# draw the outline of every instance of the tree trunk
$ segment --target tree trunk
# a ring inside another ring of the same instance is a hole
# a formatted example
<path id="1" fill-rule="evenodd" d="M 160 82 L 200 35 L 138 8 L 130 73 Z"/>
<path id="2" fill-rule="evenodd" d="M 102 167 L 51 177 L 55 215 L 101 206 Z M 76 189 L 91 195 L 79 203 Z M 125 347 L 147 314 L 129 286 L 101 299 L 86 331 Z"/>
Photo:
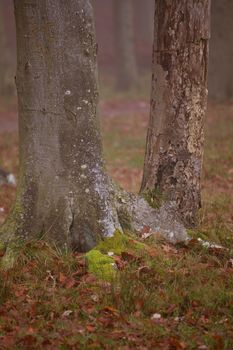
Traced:
<path id="1" fill-rule="evenodd" d="M 96 61 L 96 48 L 93 23 L 93 13 L 90 1 L 84 0 L 57 1 L 37 0 L 29 2 L 25 0 L 15 0 L 15 10 L 17 34 L 17 83 L 19 115 L 20 161 L 20 175 L 16 201 L 11 214 L 1 230 L 1 243 L 5 243 L 19 237 L 24 240 L 42 238 L 55 242 L 62 248 L 68 247 L 80 251 L 86 251 L 96 245 L 99 239 L 114 235 L 114 230 L 140 232 L 147 223 L 153 232 L 158 233 L 174 243 L 187 239 L 186 230 L 174 218 L 173 207 L 166 204 L 158 210 L 151 208 L 143 198 L 125 192 L 114 185 L 105 173 L 102 156 L 102 146 L 97 109 L 98 95 Z"/>
<path id="2" fill-rule="evenodd" d="M 134 35 L 133 14 L 133 7 L 132 0 L 114 0 L 114 21 L 115 43 L 116 74 L 117 82 L 117 89 L 122 90 L 126 90 L 134 87 L 137 81 L 138 76 L 137 72 L 136 55 L 135 53 L 133 35 Z"/>
<path id="3" fill-rule="evenodd" d="M 108 179 L 104 171 L 100 130 L 96 110 L 98 98 L 98 91 L 96 79 L 96 46 L 94 33 L 92 8 L 89 1 L 85 0 L 56 1 L 38 0 L 33 1 L 15 0 L 15 10 L 17 33 L 17 85 L 19 109 L 20 163 L 20 176 L 16 202 L 13 212 L 7 223 L 7 230 L 24 238 L 30 237 L 47 236 L 63 245 L 71 246 L 81 251 L 89 249 L 96 244 L 98 237 L 111 235 L 119 225 L 116 212 L 111 203 L 108 185 Z"/>
<path id="4" fill-rule="evenodd" d="M 186 226 L 193 226 L 196 222 L 197 213 L 200 206 L 200 184 L 203 150 L 203 127 L 207 98 L 207 75 L 209 28 L 209 16 L 210 4 L 209 0 L 196 1 L 192 0 L 177 0 L 171 1 L 155 0 L 155 25 L 153 57 L 153 65 L 151 103 L 151 109 L 147 140 L 143 179 L 141 188 L 142 192 L 150 189 L 161 192 L 166 200 L 175 203 L 181 219 Z"/>
<path id="5" fill-rule="evenodd" d="M 7 91 L 7 71 L 6 52 L 5 31 L 4 27 L 3 16 L 3 7 L 1 3 L 0 4 L 0 95 L 5 95 Z"/>
<path id="6" fill-rule="evenodd" d="M 135 3 L 136 8 L 138 17 L 138 33 L 140 37 L 141 44 L 146 45 L 152 45 L 153 39 L 154 18 L 154 0 L 143 0 L 145 1 L 140 0 L 136 0 Z"/>
<path id="7" fill-rule="evenodd" d="M 209 81 L 209 97 L 220 100 L 228 100 L 233 98 L 233 70 L 232 66 L 233 60 L 233 0 L 212 0 L 211 13 L 211 29 L 210 52 Z"/>

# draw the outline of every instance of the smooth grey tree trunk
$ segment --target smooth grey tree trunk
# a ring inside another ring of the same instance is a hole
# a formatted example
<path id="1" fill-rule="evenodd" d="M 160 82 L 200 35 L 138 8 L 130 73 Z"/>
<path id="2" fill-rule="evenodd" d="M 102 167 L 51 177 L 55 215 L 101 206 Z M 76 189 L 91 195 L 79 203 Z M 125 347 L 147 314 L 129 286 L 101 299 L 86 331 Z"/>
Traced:
<path id="1" fill-rule="evenodd" d="M 233 98 L 233 0 L 212 0 L 211 13 L 211 29 L 210 52 L 209 79 L 209 96 L 214 99 L 221 100 L 228 100 Z"/>
<path id="2" fill-rule="evenodd" d="M 200 189 L 203 149 L 203 129 L 207 98 L 207 79 L 210 0 L 175 0 L 171 1 L 155 0 L 155 27 L 154 40 L 152 78 L 151 109 L 147 140 L 143 179 L 141 188 L 141 192 L 152 190 L 160 192 L 166 200 L 174 203 L 183 223 L 188 226 L 193 226 L 196 222 L 197 215 L 201 202 Z"/>
<path id="3" fill-rule="evenodd" d="M 5 230 L 9 234 L 16 234 L 23 238 L 48 236 L 48 238 L 81 251 L 89 249 L 95 245 L 99 237 L 112 235 L 115 229 L 119 227 L 116 211 L 111 203 L 108 185 L 108 179 L 104 171 L 102 156 L 102 147 L 99 123 L 96 111 L 98 98 L 96 59 L 96 47 L 93 23 L 93 13 L 90 1 L 84 0 L 55 1 L 43 0 L 15 0 L 15 11 L 17 34 L 17 84 L 19 112 L 20 162 L 20 176 L 16 202 L 12 214 L 6 223 Z"/>
<path id="4" fill-rule="evenodd" d="M 136 54 L 134 46 L 134 34 L 133 11 L 133 0 L 114 0 L 114 21 L 115 43 L 115 55 L 116 69 L 117 89 L 122 91 L 127 90 L 135 86 L 135 85 L 137 83 L 138 77 L 136 58 Z"/>
<path id="5" fill-rule="evenodd" d="M 114 185 L 105 172 L 102 156 L 102 147 L 97 108 L 98 96 L 96 58 L 96 47 L 93 23 L 93 9 L 89 0 L 34 0 L 29 2 L 25 0 L 15 0 L 15 9 L 17 36 L 17 83 L 19 115 L 20 161 L 20 173 L 16 201 L 11 214 L 1 229 L 0 243 L 5 243 L 18 238 L 25 240 L 42 238 L 56 243 L 62 248 L 70 248 L 80 251 L 90 250 L 102 238 L 112 236 L 117 228 L 122 232 L 129 230 L 139 234 L 146 224 L 153 232 L 162 235 L 173 243 L 187 240 L 186 229 L 175 220 L 173 206 L 165 205 L 158 210 L 152 209 L 143 198 L 126 192 Z"/>

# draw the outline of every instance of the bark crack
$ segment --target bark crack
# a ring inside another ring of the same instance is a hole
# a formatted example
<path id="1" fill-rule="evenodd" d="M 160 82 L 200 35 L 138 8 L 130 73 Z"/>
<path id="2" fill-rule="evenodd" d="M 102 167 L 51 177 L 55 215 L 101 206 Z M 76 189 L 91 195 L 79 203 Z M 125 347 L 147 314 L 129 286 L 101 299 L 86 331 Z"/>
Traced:
<path id="1" fill-rule="evenodd" d="M 73 200 L 72 198 L 69 202 L 69 209 L 70 213 L 69 217 L 70 221 L 68 229 L 68 234 L 71 238 L 71 243 L 73 240 L 73 232 L 75 217 L 75 212 L 73 206 Z"/>

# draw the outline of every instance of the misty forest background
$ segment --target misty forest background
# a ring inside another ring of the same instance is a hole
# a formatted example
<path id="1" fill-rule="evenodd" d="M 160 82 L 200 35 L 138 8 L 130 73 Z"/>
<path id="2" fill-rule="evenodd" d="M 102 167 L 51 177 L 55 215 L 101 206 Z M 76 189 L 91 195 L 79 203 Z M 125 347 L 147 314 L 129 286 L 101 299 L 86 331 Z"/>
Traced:
<path id="1" fill-rule="evenodd" d="M 145 256 L 135 254 L 134 246 L 128 247 L 127 253 L 118 259 L 118 264 L 123 272 L 117 283 L 101 282 L 85 270 L 85 263 L 80 255 L 65 255 L 42 244 L 22 248 L 18 266 L 4 276 L 6 282 L 0 282 L 0 349 L 39 349 L 43 347 L 50 349 L 150 349 L 154 348 L 169 349 L 233 349 L 233 309 L 232 280 L 233 264 L 231 254 L 233 247 L 233 11 L 233 2 L 229 0 L 212 0 L 209 75 L 209 98 L 205 126 L 205 143 L 202 194 L 203 201 L 199 216 L 198 228 L 189 232 L 194 238 L 192 247 L 175 248 L 162 241 L 154 248 L 147 251 Z M 154 0 L 135 0 L 125 19 L 117 17 L 116 0 L 94 0 L 99 70 L 100 100 L 99 108 L 107 168 L 113 179 L 129 191 L 138 192 L 141 182 L 150 104 Z M 14 78 L 16 69 L 16 41 L 13 2 L 8 0 L 0 0 L 0 168 L 14 174 L 17 178 L 18 168 L 17 101 Z M 0 225 L 9 213 L 17 190 L 0 179 Z M 206 249 L 196 244 L 198 237 L 221 245 L 229 250 Z M 118 30 L 126 25 L 126 33 Z M 154 242 L 148 241 L 149 246 Z"/>

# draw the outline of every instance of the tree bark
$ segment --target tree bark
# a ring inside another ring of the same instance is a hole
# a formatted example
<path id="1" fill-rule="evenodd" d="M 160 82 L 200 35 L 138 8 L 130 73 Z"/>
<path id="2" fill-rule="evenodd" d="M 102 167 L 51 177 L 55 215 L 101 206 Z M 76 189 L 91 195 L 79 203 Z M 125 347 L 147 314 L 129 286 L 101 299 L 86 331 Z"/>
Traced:
<path id="1" fill-rule="evenodd" d="M 112 235 L 116 228 L 120 227 L 116 211 L 111 203 L 107 177 L 104 170 L 102 155 L 102 147 L 99 123 L 96 111 L 98 98 L 96 59 L 96 46 L 94 32 L 92 7 L 87 0 L 54 1 L 42 0 L 27 1 L 23 0 L 15 0 L 15 10 L 17 33 L 17 84 L 19 112 L 20 162 L 20 176 L 16 201 L 13 212 L 6 225 L 8 233 L 16 234 L 24 239 L 30 237 L 47 236 L 60 244 L 70 246 L 80 251 L 89 249 L 95 245 L 99 237 Z"/>
<path id="2" fill-rule="evenodd" d="M 133 36 L 134 36 L 133 9 L 132 0 L 114 0 L 114 21 L 115 43 L 115 52 L 116 68 L 117 90 L 127 90 L 135 86 L 138 77 L 136 59 Z"/>
<path id="3" fill-rule="evenodd" d="M 186 229 L 175 220 L 172 206 L 163 206 L 158 210 L 152 209 L 143 198 L 125 192 L 112 183 L 105 172 L 102 155 L 102 146 L 97 109 L 98 95 L 96 59 L 96 47 L 94 31 L 92 7 L 89 0 L 71 0 L 67 2 L 63 0 L 14 0 L 17 34 L 17 82 L 19 118 L 20 158 L 20 173 L 16 201 L 11 214 L 2 228 L 0 240 L 2 244 L 18 238 L 25 240 L 42 238 L 54 242 L 62 248 L 69 248 L 79 251 L 86 251 L 95 246 L 100 239 L 112 236 L 117 228 L 122 232 L 128 229 L 138 234 L 147 223 L 153 232 L 158 233 L 174 243 L 187 240 Z"/>
<path id="4" fill-rule="evenodd" d="M 156 0 L 155 5 L 155 26 L 153 56 L 151 104 L 151 109 L 147 140 L 143 179 L 141 188 L 141 192 L 152 190 L 161 192 L 166 200 L 174 202 L 182 222 L 187 226 L 192 226 L 196 224 L 197 213 L 201 203 L 200 189 L 203 149 L 203 128 L 207 99 L 207 78 L 210 0 L 192 0 Z"/>
<path id="5" fill-rule="evenodd" d="M 209 96 L 214 99 L 221 100 L 228 100 L 233 98 L 233 67 L 232 69 L 233 56 L 233 4 L 232 0 L 212 0 L 211 13 L 211 29 L 210 52 L 209 81 Z"/>

